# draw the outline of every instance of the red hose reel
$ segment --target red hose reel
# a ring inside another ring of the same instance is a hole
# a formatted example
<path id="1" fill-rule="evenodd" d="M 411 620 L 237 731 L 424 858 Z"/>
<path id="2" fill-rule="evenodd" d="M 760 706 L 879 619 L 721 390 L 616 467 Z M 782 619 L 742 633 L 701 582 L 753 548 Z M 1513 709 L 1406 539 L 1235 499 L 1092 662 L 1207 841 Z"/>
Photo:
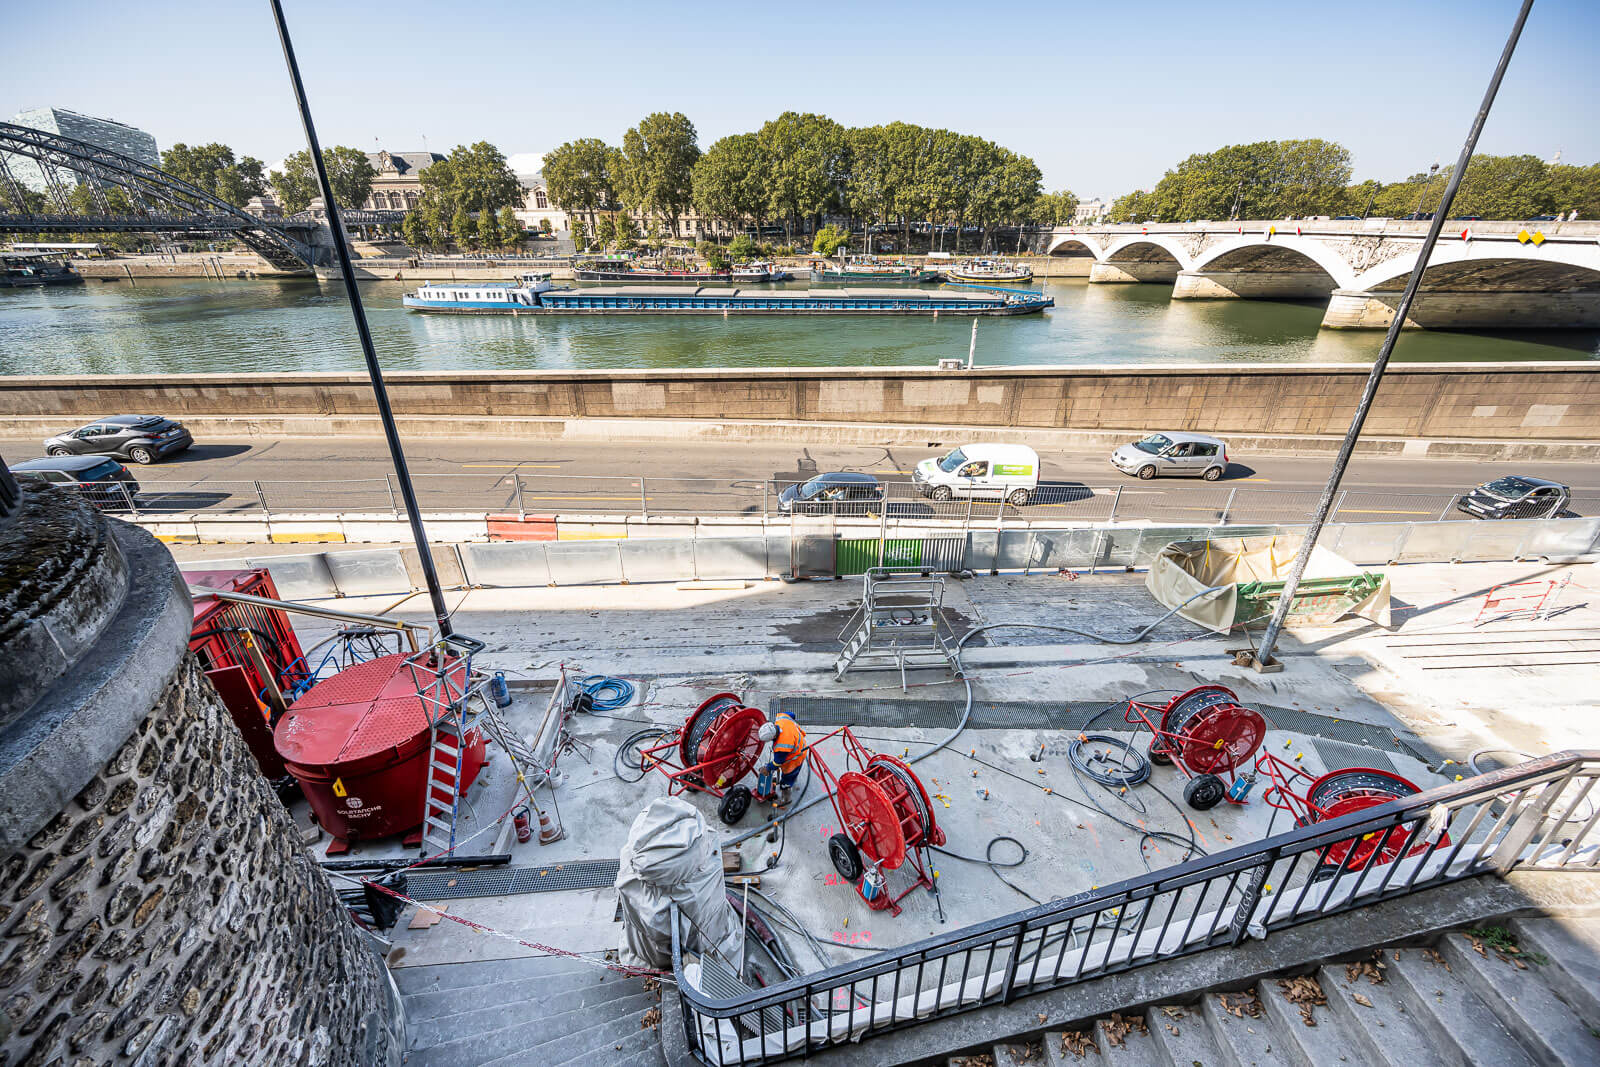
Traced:
<path id="1" fill-rule="evenodd" d="M 1267 803 L 1292 815 L 1296 827 L 1308 826 L 1372 808 L 1421 792 L 1415 784 L 1393 772 L 1367 767 L 1342 768 L 1317 777 L 1268 753 L 1262 753 L 1255 763 L 1256 772 L 1265 775 L 1272 783 L 1262 794 Z M 1376 831 L 1328 845 L 1320 860 L 1321 873 L 1330 874 L 1340 871 L 1359 871 L 1370 865 L 1386 865 L 1402 855 L 1418 855 L 1436 845 L 1449 845 L 1448 833 L 1437 840 L 1419 840 L 1419 834 L 1401 824 L 1386 831 Z M 1304 792 L 1295 792 L 1298 784 Z"/>
<path id="2" fill-rule="evenodd" d="M 642 767 L 657 770 L 669 779 L 668 794 L 673 796 L 690 789 L 719 798 L 718 815 L 728 826 L 739 822 L 748 809 L 753 795 L 748 787 L 736 784 L 753 770 L 763 748 L 758 733 L 767 716 L 762 710 L 744 705 L 738 695 L 722 692 L 703 701 L 688 717 L 683 726 L 660 737 L 655 743 L 639 751 Z"/>
<path id="3" fill-rule="evenodd" d="M 1151 732 L 1148 754 L 1153 764 L 1175 766 L 1190 779 L 1183 791 L 1185 801 L 1196 810 L 1207 810 L 1224 800 L 1241 804 L 1248 787 L 1235 788 L 1235 772 L 1256 754 L 1265 738 L 1268 724 L 1258 712 L 1241 704 L 1232 690 L 1220 685 L 1203 685 L 1182 693 L 1164 705 L 1152 705 L 1130 699 L 1124 720 Z"/>

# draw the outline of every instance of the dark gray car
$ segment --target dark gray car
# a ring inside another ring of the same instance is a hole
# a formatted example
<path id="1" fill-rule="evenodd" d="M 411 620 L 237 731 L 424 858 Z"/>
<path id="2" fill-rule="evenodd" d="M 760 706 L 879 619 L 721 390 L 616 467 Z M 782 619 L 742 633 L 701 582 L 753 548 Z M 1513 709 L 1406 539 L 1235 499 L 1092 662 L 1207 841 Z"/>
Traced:
<path id="1" fill-rule="evenodd" d="M 1478 518 L 1495 519 L 1552 517 L 1565 510 L 1570 501 L 1570 488 L 1556 482 L 1527 475 L 1509 475 L 1483 484 L 1463 495 L 1457 504 L 1457 510 Z"/>
<path id="2" fill-rule="evenodd" d="M 160 416 L 142 415 L 118 415 L 108 417 L 47 439 L 44 443 L 45 452 L 51 456 L 86 455 L 114 455 L 142 464 L 148 464 L 187 448 L 194 442 L 191 433 L 180 423 Z"/>
<path id="3" fill-rule="evenodd" d="M 781 513 L 818 514 L 876 514 L 879 503 L 884 497 L 884 488 L 873 475 L 856 472 L 832 472 L 819 475 L 802 484 L 786 486 L 778 495 L 778 508 Z"/>
<path id="4" fill-rule="evenodd" d="M 129 510 L 136 502 L 140 486 L 123 465 L 114 459 L 95 456 L 63 456 L 55 458 L 26 461 L 8 467 L 17 480 L 74 489 L 96 508 L 103 511 Z"/>

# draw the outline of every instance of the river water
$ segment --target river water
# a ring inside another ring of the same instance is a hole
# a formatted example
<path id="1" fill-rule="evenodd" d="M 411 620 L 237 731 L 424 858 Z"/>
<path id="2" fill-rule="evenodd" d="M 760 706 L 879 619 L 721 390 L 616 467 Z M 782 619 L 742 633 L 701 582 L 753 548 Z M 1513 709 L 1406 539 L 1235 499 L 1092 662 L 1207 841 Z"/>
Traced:
<path id="1" fill-rule="evenodd" d="M 359 371 L 363 365 L 341 285 L 308 281 L 140 280 L 44 290 L 0 290 L 0 374 Z M 390 369 L 447 370 L 825 366 L 933 366 L 939 358 L 967 356 L 970 318 L 872 317 L 458 316 L 411 313 L 401 307 L 402 292 L 416 283 L 372 282 L 361 288 L 382 362 Z M 1321 305 L 1256 301 L 1170 301 L 1171 285 L 1093 285 L 1066 278 L 1045 283 L 1057 306 L 1041 315 L 980 319 L 976 334 L 978 365 L 1363 362 L 1373 358 L 1382 333 L 1320 330 Z M 1508 361 L 1600 358 L 1600 330 L 1499 333 L 1406 332 L 1394 356 L 1401 361 Z"/>

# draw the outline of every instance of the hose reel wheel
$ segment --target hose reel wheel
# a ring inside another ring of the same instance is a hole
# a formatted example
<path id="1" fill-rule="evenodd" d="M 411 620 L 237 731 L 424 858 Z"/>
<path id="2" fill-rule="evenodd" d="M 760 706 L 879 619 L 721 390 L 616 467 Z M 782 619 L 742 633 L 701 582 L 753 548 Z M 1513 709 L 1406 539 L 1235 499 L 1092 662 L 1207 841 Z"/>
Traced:
<path id="1" fill-rule="evenodd" d="M 1396 774 L 1374 768 L 1349 768 L 1328 773 L 1314 781 L 1307 791 L 1306 799 L 1313 823 L 1329 820 L 1382 805 L 1421 792 L 1414 784 Z M 1352 840 L 1342 841 L 1329 846 L 1321 864 L 1325 867 L 1359 871 L 1369 863 L 1386 864 L 1400 856 L 1412 834 L 1405 826 L 1397 826 L 1387 832 L 1377 831 Z M 1409 855 L 1423 852 L 1430 846 L 1426 843 L 1418 843 L 1409 848 Z"/>
<path id="2" fill-rule="evenodd" d="M 679 756 L 683 768 L 700 768 L 685 774 L 687 780 L 716 788 L 722 788 L 743 778 L 753 769 L 762 747 L 757 733 L 767 717 L 760 709 L 745 706 L 735 694 L 721 693 L 708 698 L 689 717 L 680 733 Z"/>

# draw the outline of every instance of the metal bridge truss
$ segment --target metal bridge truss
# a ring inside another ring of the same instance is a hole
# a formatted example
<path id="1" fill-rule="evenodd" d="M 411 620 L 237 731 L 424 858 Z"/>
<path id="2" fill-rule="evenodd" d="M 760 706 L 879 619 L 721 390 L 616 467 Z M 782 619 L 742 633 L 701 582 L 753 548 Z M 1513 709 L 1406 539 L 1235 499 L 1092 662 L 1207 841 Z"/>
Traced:
<path id="1" fill-rule="evenodd" d="M 184 231 L 229 232 L 279 270 L 304 270 L 316 261 L 312 247 L 291 237 L 269 223 L 235 207 L 197 187 L 145 163 L 86 142 L 8 123 L 0 123 L 0 182 L 14 204 L 26 204 L 26 189 L 6 164 L 7 153 L 35 160 L 45 177 L 46 195 L 58 211 L 48 215 L 22 214 L 0 215 L 0 230 L 13 232 Z M 73 214 L 72 184 L 62 179 L 63 169 L 84 176 L 97 213 L 91 215 Z M 113 212 L 105 191 L 112 186 L 123 188 L 133 208 L 132 215 Z"/>

